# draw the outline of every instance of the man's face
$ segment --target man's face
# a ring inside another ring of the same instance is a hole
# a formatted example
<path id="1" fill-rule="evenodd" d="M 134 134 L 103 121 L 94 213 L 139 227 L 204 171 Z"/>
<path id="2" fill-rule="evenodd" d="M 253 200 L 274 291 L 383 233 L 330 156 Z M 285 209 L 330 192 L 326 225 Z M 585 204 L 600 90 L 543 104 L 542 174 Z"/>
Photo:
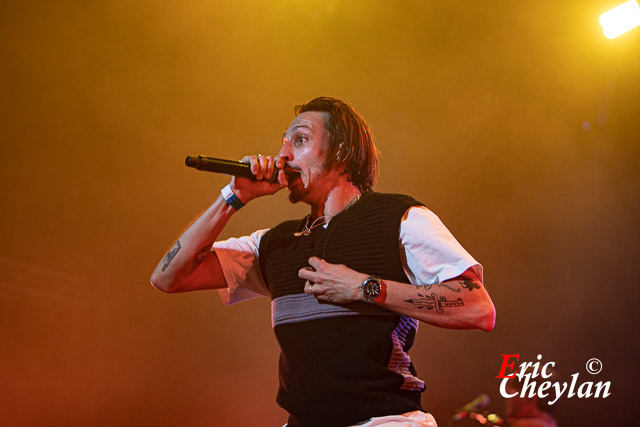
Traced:
<path id="1" fill-rule="evenodd" d="M 300 113 L 290 124 L 283 136 L 283 145 L 278 156 L 286 162 L 288 166 L 299 171 L 300 175 L 295 175 L 288 177 L 288 188 L 290 192 L 289 199 L 293 202 L 303 201 L 312 202 L 317 198 L 321 198 L 323 187 L 331 184 L 324 179 L 328 173 L 325 168 L 326 155 L 328 146 L 328 135 L 324 129 L 324 120 L 326 113 L 313 111 Z"/>

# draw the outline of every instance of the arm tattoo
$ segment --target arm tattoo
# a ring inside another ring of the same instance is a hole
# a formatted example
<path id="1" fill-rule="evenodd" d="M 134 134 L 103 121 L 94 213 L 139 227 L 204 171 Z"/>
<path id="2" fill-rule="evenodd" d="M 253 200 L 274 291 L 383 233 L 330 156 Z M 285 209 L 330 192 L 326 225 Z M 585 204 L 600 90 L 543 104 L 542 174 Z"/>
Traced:
<path id="1" fill-rule="evenodd" d="M 448 301 L 446 296 L 442 296 L 438 297 L 433 291 L 430 295 L 425 294 L 425 295 L 418 293 L 419 298 L 403 300 L 406 302 L 416 305 L 418 309 L 425 309 L 429 310 L 434 309 L 439 313 L 443 313 L 445 307 L 453 307 L 464 306 L 463 298 L 458 298 L 454 301 Z"/>
<path id="2" fill-rule="evenodd" d="M 194 268 L 200 265 L 204 260 L 211 252 L 212 245 L 205 245 L 199 250 L 194 258 L 193 262 Z"/>
<path id="3" fill-rule="evenodd" d="M 418 290 L 422 287 L 425 291 L 429 291 L 433 289 L 432 288 L 436 287 L 440 288 L 443 287 L 448 289 L 453 292 L 458 293 L 462 291 L 460 288 L 451 286 L 451 285 L 445 282 L 441 282 L 443 283 L 439 283 L 428 285 L 415 285 Z"/>
<path id="4" fill-rule="evenodd" d="M 163 262 L 162 273 L 166 270 L 173 260 L 178 252 L 180 251 L 181 247 L 180 241 L 178 240 L 172 249 L 168 252 L 166 256 L 164 257 Z"/>
<path id="5" fill-rule="evenodd" d="M 421 287 L 426 291 L 430 291 L 435 287 L 439 289 L 444 288 L 456 293 L 460 293 L 463 287 L 464 288 L 470 291 L 474 289 L 480 289 L 480 284 L 477 283 L 467 278 L 460 280 L 451 281 L 425 285 L 414 285 L 418 291 Z"/>
<path id="6" fill-rule="evenodd" d="M 465 278 L 462 282 L 461 285 L 465 288 L 469 290 L 470 292 L 474 289 L 480 289 L 480 285 L 469 279 Z"/>

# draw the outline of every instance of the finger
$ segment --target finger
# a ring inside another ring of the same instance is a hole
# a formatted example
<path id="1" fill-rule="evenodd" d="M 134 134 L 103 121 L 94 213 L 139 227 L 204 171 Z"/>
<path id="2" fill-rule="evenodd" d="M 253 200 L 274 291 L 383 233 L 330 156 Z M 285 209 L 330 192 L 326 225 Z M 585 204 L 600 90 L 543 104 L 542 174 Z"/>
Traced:
<path id="1" fill-rule="evenodd" d="M 279 156 L 275 156 L 274 160 L 275 164 L 275 167 L 279 169 L 283 169 L 285 165 L 285 161 Z"/>
<path id="2" fill-rule="evenodd" d="M 288 185 L 288 181 L 286 177 L 286 175 L 283 170 L 279 170 L 278 173 L 278 183 L 283 187 L 289 186 Z"/>
<path id="3" fill-rule="evenodd" d="M 310 257 L 308 260 L 309 265 L 311 265 L 315 270 L 319 270 L 319 269 L 324 266 L 322 265 L 326 262 L 322 259 L 317 257 Z"/>
<path id="4" fill-rule="evenodd" d="M 272 156 L 267 156 L 265 157 L 266 161 L 265 168 L 265 173 L 264 175 L 266 179 L 270 179 L 272 177 L 274 169 L 275 169 L 275 162 Z"/>
<path id="5" fill-rule="evenodd" d="M 304 287 L 304 293 L 307 294 L 311 294 L 311 283 L 308 281 L 306 281 Z"/>
<path id="6" fill-rule="evenodd" d="M 266 174 L 269 159 L 265 156 L 258 155 L 257 158 L 258 163 L 260 172 L 259 171 L 260 178 L 258 179 L 261 179 L 267 176 L 267 172 Z"/>
<path id="7" fill-rule="evenodd" d="M 266 168 L 268 161 L 267 157 L 259 154 L 256 156 L 257 172 L 258 173 L 255 173 L 257 181 L 258 180 L 262 180 L 267 177 L 266 176 Z"/>
<path id="8" fill-rule="evenodd" d="M 312 295 L 317 298 L 324 295 L 325 290 L 324 287 L 318 284 L 313 282 L 307 281 L 305 285 L 305 292 L 308 294 Z M 307 286 L 308 283 L 308 288 Z"/>
<path id="9" fill-rule="evenodd" d="M 315 273 L 310 267 L 306 267 L 301 269 L 300 268 L 298 275 L 300 278 L 309 280 L 314 281 L 312 280 L 317 279 L 317 273 Z"/>
<path id="10" fill-rule="evenodd" d="M 251 173 L 259 179 L 262 179 L 259 175 L 259 164 L 258 159 L 256 155 L 252 155 L 254 156 L 249 156 L 249 160 Z"/>

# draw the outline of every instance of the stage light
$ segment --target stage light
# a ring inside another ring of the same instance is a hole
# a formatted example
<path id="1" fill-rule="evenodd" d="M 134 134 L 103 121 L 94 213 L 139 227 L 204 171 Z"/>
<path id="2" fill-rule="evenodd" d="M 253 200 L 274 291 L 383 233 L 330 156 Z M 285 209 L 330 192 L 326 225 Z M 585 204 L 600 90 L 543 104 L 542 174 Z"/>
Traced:
<path id="1" fill-rule="evenodd" d="M 640 6 L 636 0 L 630 0 L 602 14 L 599 19 L 600 23 L 603 28 L 604 35 L 608 38 L 612 39 L 626 32 L 639 25 L 640 25 Z"/>

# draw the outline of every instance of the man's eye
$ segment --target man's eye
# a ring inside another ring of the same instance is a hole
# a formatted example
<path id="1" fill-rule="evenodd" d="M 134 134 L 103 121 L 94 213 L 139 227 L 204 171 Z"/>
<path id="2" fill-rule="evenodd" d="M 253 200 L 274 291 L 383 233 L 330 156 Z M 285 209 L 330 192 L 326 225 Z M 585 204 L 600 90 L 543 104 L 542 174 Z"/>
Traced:
<path id="1" fill-rule="evenodd" d="M 300 145 L 306 142 L 307 138 L 302 136 L 295 139 L 295 145 Z"/>

